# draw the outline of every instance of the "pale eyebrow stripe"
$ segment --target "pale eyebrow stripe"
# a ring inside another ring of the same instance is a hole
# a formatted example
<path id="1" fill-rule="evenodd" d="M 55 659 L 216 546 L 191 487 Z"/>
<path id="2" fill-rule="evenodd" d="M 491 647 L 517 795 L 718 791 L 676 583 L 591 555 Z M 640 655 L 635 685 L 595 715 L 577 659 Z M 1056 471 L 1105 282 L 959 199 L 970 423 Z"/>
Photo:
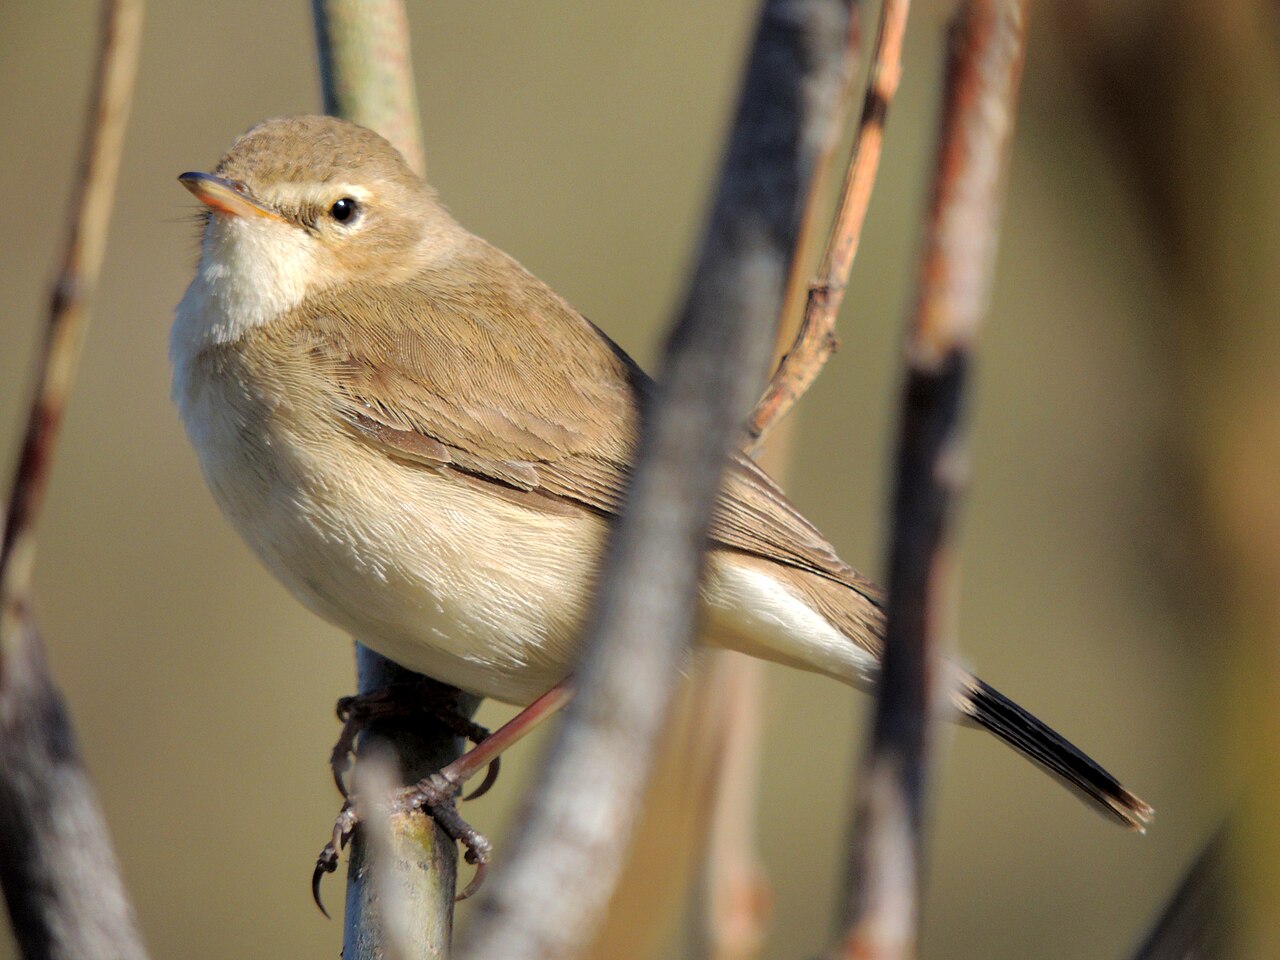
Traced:
<path id="1" fill-rule="evenodd" d="M 280 206 L 285 205 L 299 207 L 305 204 L 320 202 L 328 203 L 330 199 L 348 196 L 360 203 L 366 201 L 373 195 L 367 187 L 352 183 L 340 182 L 322 185 L 317 183 L 305 184 L 284 184 L 272 192 L 270 198 L 263 198 Z"/>

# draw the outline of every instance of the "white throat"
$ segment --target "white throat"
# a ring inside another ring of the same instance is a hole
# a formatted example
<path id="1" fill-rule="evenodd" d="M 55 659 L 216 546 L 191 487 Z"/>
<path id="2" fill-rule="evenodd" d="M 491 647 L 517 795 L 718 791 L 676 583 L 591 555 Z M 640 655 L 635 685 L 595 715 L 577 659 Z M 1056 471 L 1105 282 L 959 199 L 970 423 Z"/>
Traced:
<path id="1" fill-rule="evenodd" d="M 170 344 L 171 359 L 177 367 L 209 345 L 233 343 L 254 328 L 269 322 L 299 304 L 311 288 L 317 267 L 312 238 L 304 231 L 290 224 L 215 215 L 203 233 L 201 256 L 194 278 L 176 309 Z"/>

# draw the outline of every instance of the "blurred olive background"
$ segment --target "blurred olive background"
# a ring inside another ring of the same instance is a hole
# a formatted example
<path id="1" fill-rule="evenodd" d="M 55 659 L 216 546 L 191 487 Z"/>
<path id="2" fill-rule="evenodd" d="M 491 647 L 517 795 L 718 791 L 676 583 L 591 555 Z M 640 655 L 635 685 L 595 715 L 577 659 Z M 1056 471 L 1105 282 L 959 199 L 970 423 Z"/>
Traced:
<path id="1" fill-rule="evenodd" d="M 1200 376 L 1220 385 L 1231 369 L 1196 353 L 1195 322 L 1230 327 L 1276 301 L 1277 276 L 1222 253 L 1232 231 L 1206 238 L 1219 260 L 1199 260 L 1185 219 L 1170 228 L 1171 199 L 1234 180 L 1212 162 L 1227 156 L 1264 183 L 1276 153 L 1274 97 L 1240 83 L 1142 85 L 1139 71 L 1111 79 L 1090 56 L 1116 53 L 1135 37 L 1173 59 L 1203 57 L 1220 73 L 1275 52 L 1250 3 L 1205 5 L 1252 42 L 1227 48 L 1161 46 L 1193 4 L 1089 4 L 1036 3 L 994 300 L 973 396 L 972 486 L 962 513 L 961 653 L 970 664 L 1091 752 L 1159 810 L 1149 836 L 1123 833 L 989 737 L 966 730 L 947 736 L 936 782 L 925 956 L 1121 957 L 1134 945 L 1229 802 L 1210 717 L 1226 686 L 1219 544 L 1206 529 L 1196 442 L 1217 420 L 1191 410 Z M 209 168 L 240 131 L 265 116 L 319 109 L 308 4 L 239 0 L 201 6 L 153 0 L 104 277 L 48 503 L 38 572 L 39 606 L 54 671 L 67 695 L 154 956 L 336 956 L 342 931 L 313 908 L 306 880 L 338 806 L 325 761 L 337 729 L 331 703 L 354 685 L 350 642 L 305 612 L 263 571 L 215 511 L 168 398 L 167 327 L 195 259 L 194 203 L 173 179 L 180 171 Z M 409 4 L 431 178 L 460 220 L 520 258 L 647 364 L 680 294 L 757 3 L 752 0 L 653 0 L 649 4 L 437 0 Z M 789 490 L 849 560 L 874 575 L 881 570 L 888 455 L 899 379 L 898 334 L 910 297 L 949 2 L 919 0 L 909 32 L 905 78 L 890 120 L 884 164 L 841 326 L 844 346 L 799 410 Z M 0 60 L 1 196 L 0 422 L 10 463 L 70 189 L 93 55 L 97 8 L 90 2 L 0 3 L 7 50 Z M 776 918 L 766 958 L 811 956 L 829 933 L 844 843 L 850 759 L 860 750 L 866 701 L 827 680 L 769 668 L 760 844 L 776 891 Z M 529 743 L 507 758 L 499 788 L 466 812 L 499 837 L 539 747 Z M 1135 119 L 1218 144 L 1204 155 L 1146 155 L 1117 146 Z M 1216 262 L 1238 268 L 1198 314 L 1186 306 L 1194 264 L 1208 276 Z M 1275 196 L 1243 193 L 1232 210 L 1267 227 Z M 1204 98 L 1230 92 L 1228 123 Z M 1250 341 L 1246 353 L 1274 363 L 1269 341 Z M 328 881 L 327 901 L 341 905 L 340 879 Z"/>

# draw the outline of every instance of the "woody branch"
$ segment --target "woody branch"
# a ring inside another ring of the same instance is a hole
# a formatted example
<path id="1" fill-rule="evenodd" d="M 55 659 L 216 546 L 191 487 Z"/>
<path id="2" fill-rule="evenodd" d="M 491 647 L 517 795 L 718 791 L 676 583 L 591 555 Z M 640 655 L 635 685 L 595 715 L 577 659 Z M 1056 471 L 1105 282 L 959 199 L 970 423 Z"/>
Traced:
<path id="1" fill-rule="evenodd" d="M 954 562 L 949 537 L 954 502 L 965 478 L 963 412 L 968 372 L 989 295 L 1025 39 L 1028 0 L 963 0 L 950 28 L 942 114 L 920 270 L 920 286 L 908 329 L 905 377 L 893 499 L 888 583 L 890 600 L 872 736 L 861 765 L 852 829 L 849 888 L 841 932 L 828 955 L 841 958 L 906 958 L 915 956 L 922 877 L 922 836 L 931 714 L 937 705 L 949 705 L 951 692 L 939 678 L 940 648 L 952 620 Z"/>
<path id="2" fill-rule="evenodd" d="M 586 634 L 579 690 L 535 788 L 460 950 L 461 957 L 565 957 L 579 950 L 607 900 L 660 727 L 690 638 L 699 573 L 712 504 L 736 428 L 761 385 L 803 204 L 803 193 L 848 77 L 849 2 L 769 0 L 764 4 L 719 186 L 691 288 L 667 346 L 662 380 L 646 408 L 637 464 L 622 515 L 611 539 Z"/>
<path id="3" fill-rule="evenodd" d="M 142 0 L 113 0 L 104 4 L 92 105 L 87 122 L 65 253 L 51 296 L 44 345 L 26 429 L 7 504 L 0 553 L 0 878 L 15 939 L 27 960 L 88 960 L 113 958 L 143 960 L 146 956 L 98 802 L 80 757 L 71 723 L 60 694 L 49 673 L 30 597 L 37 525 L 64 412 L 74 378 L 88 320 L 88 304 L 97 285 L 137 67 L 142 21 Z"/>

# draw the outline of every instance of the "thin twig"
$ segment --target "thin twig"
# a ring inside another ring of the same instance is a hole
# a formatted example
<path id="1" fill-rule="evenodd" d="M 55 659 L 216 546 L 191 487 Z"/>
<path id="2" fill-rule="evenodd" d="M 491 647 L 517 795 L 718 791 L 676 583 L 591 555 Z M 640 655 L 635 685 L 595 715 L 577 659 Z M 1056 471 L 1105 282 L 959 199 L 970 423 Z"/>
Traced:
<path id="1" fill-rule="evenodd" d="M 705 787 L 698 808 L 707 808 L 705 868 L 700 903 L 700 951 L 713 960 L 749 960 L 762 948 L 772 913 L 773 893 L 755 844 L 761 729 L 760 712 L 765 676 L 762 663 L 738 655 L 718 654 L 706 672 L 701 699 L 696 706 L 705 743 L 703 753 L 715 766 Z M 798 239 L 790 265 L 773 352 L 779 363 L 766 391 L 767 397 L 790 367 L 781 363 L 800 334 L 803 311 L 794 309 L 810 287 L 810 246 L 816 238 L 814 226 L 826 207 L 828 179 L 843 128 L 843 120 L 833 125 L 816 162 L 805 202 Z M 754 453 L 778 481 L 784 480 L 787 444 L 781 433 L 770 432 L 784 411 L 776 408 L 767 424 L 757 424 L 755 411 L 748 424 L 755 432 Z M 850 64 L 856 63 L 861 44 L 862 2 L 852 4 L 847 39 Z M 852 100 L 856 70 L 850 68 L 835 114 L 843 119 Z M 765 449 L 765 431 L 776 443 Z"/>
<path id="2" fill-rule="evenodd" d="M 684 856 L 702 855 L 703 867 L 696 929 L 700 952 L 712 960 L 750 960 L 763 948 L 773 910 L 773 892 L 756 844 L 762 725 L 760 716 L 766 677 L 762 661 L 720 651 L 706 658 L 707 667 L 696 676 L 695 700 L 681 718 L 695 727 L 675 745 L 690 751 L 684 764 L 663 764 L 673 772 L 682 771 L 684 791 L 678 793 L 668 784 L 652 782 L 646 802 L 645 821 L 652 819 L 647 805 L 666 796 L 693 809 L 684 819 L 686 832 L 672 839 L 645 838 L 657 849 L 645 855 L 669 876 L 672 858 L 681 854 L 670 849 L 673 843 L 684 843 L 691 848 Z M 862 38 L 863 2 L 855 0 L 850 9 L 850 23 L 846 38 L 850 66 L 834 112 L 837 122 L 832 124 L 814 165 L 786 283 L 772 356 L 779 363 L 800 330 L 800 300 L 809 286 L 812 247 L 817 238 L 815 225 L 825 212 L 833 164 L 853 97 Z M 775 480 L 784 483 L 790 445 L 784 430 L 769 434 L 774 442 L 766 448 L 761 436 L 753 452 Z"/>
<path id="3" fill-rule="evenodd" d="M 699 840 L 706 837 L 697 929 L 700 952 L 713 960 L 746 960 L 757 955 L 764 943 L 773 908 L 773 893 L 755 842 L 762 727 L 759 714 L 766 679 L 761 661 L 720 651 L 708 657 L 708 668 L 697 677 L 701 690 L 683 722 L 696 722 L 692 755 L 713 766 L 700 777 L 685 777 L 688 789 L 697 792 L 696 823 L 689 823 Z M 774 345 L 775 373 L 766 389 L 767 396 L 782 371 L 781 363 L 801 329 L 800 297 L 809 290 L 811 248 L 816 239 L 816 223 L 826 207 L 828 181 L 843 128 L 843 120 L 833 125 L 815 164 L 788 273 Z M 763 433 L 770 425 L 760 428 L 752 453 L 778 482 L 785 482 L 786 448 L 785 430 L 769 434 L 775 443 L 765 448 Z M 850 64 L 856 64 L 862 37 L 862 2 L 855 0 L 850 10 L 850 26 L 847 36 Z M 850 68 L 834 115 L 844 118 L 852 101 L 856 69 Z M 671 861 L 667 850 L 648 856 L 664 858 L 664 871 Z M 649 797 L 666 785 L 651 783 Z M 691 843 L 691 837 L 679 837 L 676 842 Z M 687 796 L 674 799 L 687 804 Z"/>
<path id="4" fill-rule="evenodd" d="M 579 689 L 522 816 L 457 954 L 467 958 L 571 957 L 583 946 L 611 892 L 653 750 L 692 632 L 697 587 L 710 514 L 737 424 L 760 389 L 808 180 L 847 75 L 848 2 L 836 0 L 768 0 L 764 6 L 719 187 L 690 293 L 667 346 L 663 376 L 647 409 L 630 491 L 603 563 L 600 585 L 588 623 Z"/>
<path id="5" fill-rule="evenodd" d="M 37 523 L 63 415 L 81 351 L 88 318 L 87 304 L 97 286 L 137 68 L 143 13 L 142 0 L 113 0 L 104 4 L 92 110 L 88 117 L 63 264 L 51 296 L 43 355 L 0 540 L 0 877 L 14 934 L 25 958 L 144 960 L 146 956 L 98 802 L 81 761 L 65 706 L 50 676 L 30 600 Z"/>
<path id="6" fill-rule="evenodd" d="M 81 351 L 88 318 L 87 303 L 96 288 L 105 249 L 107 231 L 132 96 L 141 36 L 142 0 L 111 0 L 104 7 L 93 111 L 88 119 L 75 194 L 71 202 L 72 219 L 61 270 L 53 286 L 39 377 L 7 509 L 0 559 L 5 598 L 24 598 L 28 595 L 35 550 L 35 528 L 50 473 L 53 454 Z"/>
<path id="7" fill-rule="evenodd" d="M 719 737 L 713 745 L 719 768 L 715 792 L 706 800 L 712 805 L 705 881 L 706 917 L 702 954 L 710 960 L 746 960 L 757 955 L 763 944 L 773 908 L 773 893 L 755 847 L 756 808 L 760 761 L 760 741 L 762 721 L 763 663 L 738 654 L 722 654 L 714 685 L 708 691 L 710 703 L 717 708 Z"/>
<path id="8" fill-rule="evenodd" d="M 699 657 L 687 682 L 682 684 L 634 825 L 624 864 L 603 921 L 597 928 L 583 956 L 599 960 L 646 960 L 661 955 L 678 929 L 692 890 L 701 890 L 715 866 L 717 823 L 746 824 L 741 835 L 734 831 L 733 861 L 755 863 L 753 819 L 757 784 L 736 779 L 727 768 L 742 754 L 741 745 L 753 746 L 758 738 L 735 727 L 739 712 L 734 704 L 742 694 L 750 695 L 756 686 L 740 667 L 762 667 L 761 662 L 729 651 L 707 651 Z M 720 927 L 706 908 L 698 922 L 708 944 L 720 943 Z M 739 889 L 734 876 L 721 872 L 720 877 Z M 698 950 L 699 956 L 716 957 L 710 950 Z M 699 908 L 705 907 L 707 897 L 698 897 Z M 725 887 L 717 881 L 717 893 Z"/>
<path id="9" fill-rule="evenodd" d="M 897 89 L 901 74 L 901 52 L 910 0 L 885 0 L 882 7 L 868 86 L 839 205 L 826 246 L 818 279 L 810 285 L 802 320 L 790 350 L 783 357 L 748 422 L 748 436 L 753 449 L 758 449 L 769 430 L 788 412 L 813 383 L 838 343 L 833 331 L 858 247 L 881 155 L 887 113 Z"/>
<path id="10" fill-rule="evenodd" d="M 922 873 L 922 828 L 930 712 L 935 704 L 950 703 L 949 689 L 934 690 L 943 635 L 950 625 L 949 594 L 953 564 L 948 535 L 953 502 L 964 477 L 962 411 L 967 370 L 988 299 L 1024 43 L 1028 0 L 965 0 L 952 23 L 942 116 L 917 299 L 909 330 L 906 379 L 899 439 L 889 567 L 889 606 L 873 733 L 860 771 L 849 872 L 850 895 L 832 956 L 846 958 L 907 958 L 915 955 Z"/>
<path id="11" fill-rule="evenodd" d="M 791 348 L 799 330 L 803 316 L 803 302 L 813 281 L 815 265 L 814 247 L 820 238 L 818 224 L 829 216 L 830 186 L 837 152 L 846 131 L 847 117 L 851 114 L 863 38 L 865 0 L 853 0 L 850 11 L 849 54 L 854 67 L 850 71 L 836 113 L 839 122 L 832 128 L 831 135 L 819 154 L 804 207 L 798 241 L 790 264 L 771 366 L 774 372 L 770 384 L 780 371 L 780 363 Z M 828 235 L 835 225 L 830 223 L 821 235 L 824 248 L 829 242 Z M 854 159 L 852 153 L 844 169 L 847 178 L 847 165 Z M 763 452 L 764 444 L 759 444 L 755 453 Z"/>

